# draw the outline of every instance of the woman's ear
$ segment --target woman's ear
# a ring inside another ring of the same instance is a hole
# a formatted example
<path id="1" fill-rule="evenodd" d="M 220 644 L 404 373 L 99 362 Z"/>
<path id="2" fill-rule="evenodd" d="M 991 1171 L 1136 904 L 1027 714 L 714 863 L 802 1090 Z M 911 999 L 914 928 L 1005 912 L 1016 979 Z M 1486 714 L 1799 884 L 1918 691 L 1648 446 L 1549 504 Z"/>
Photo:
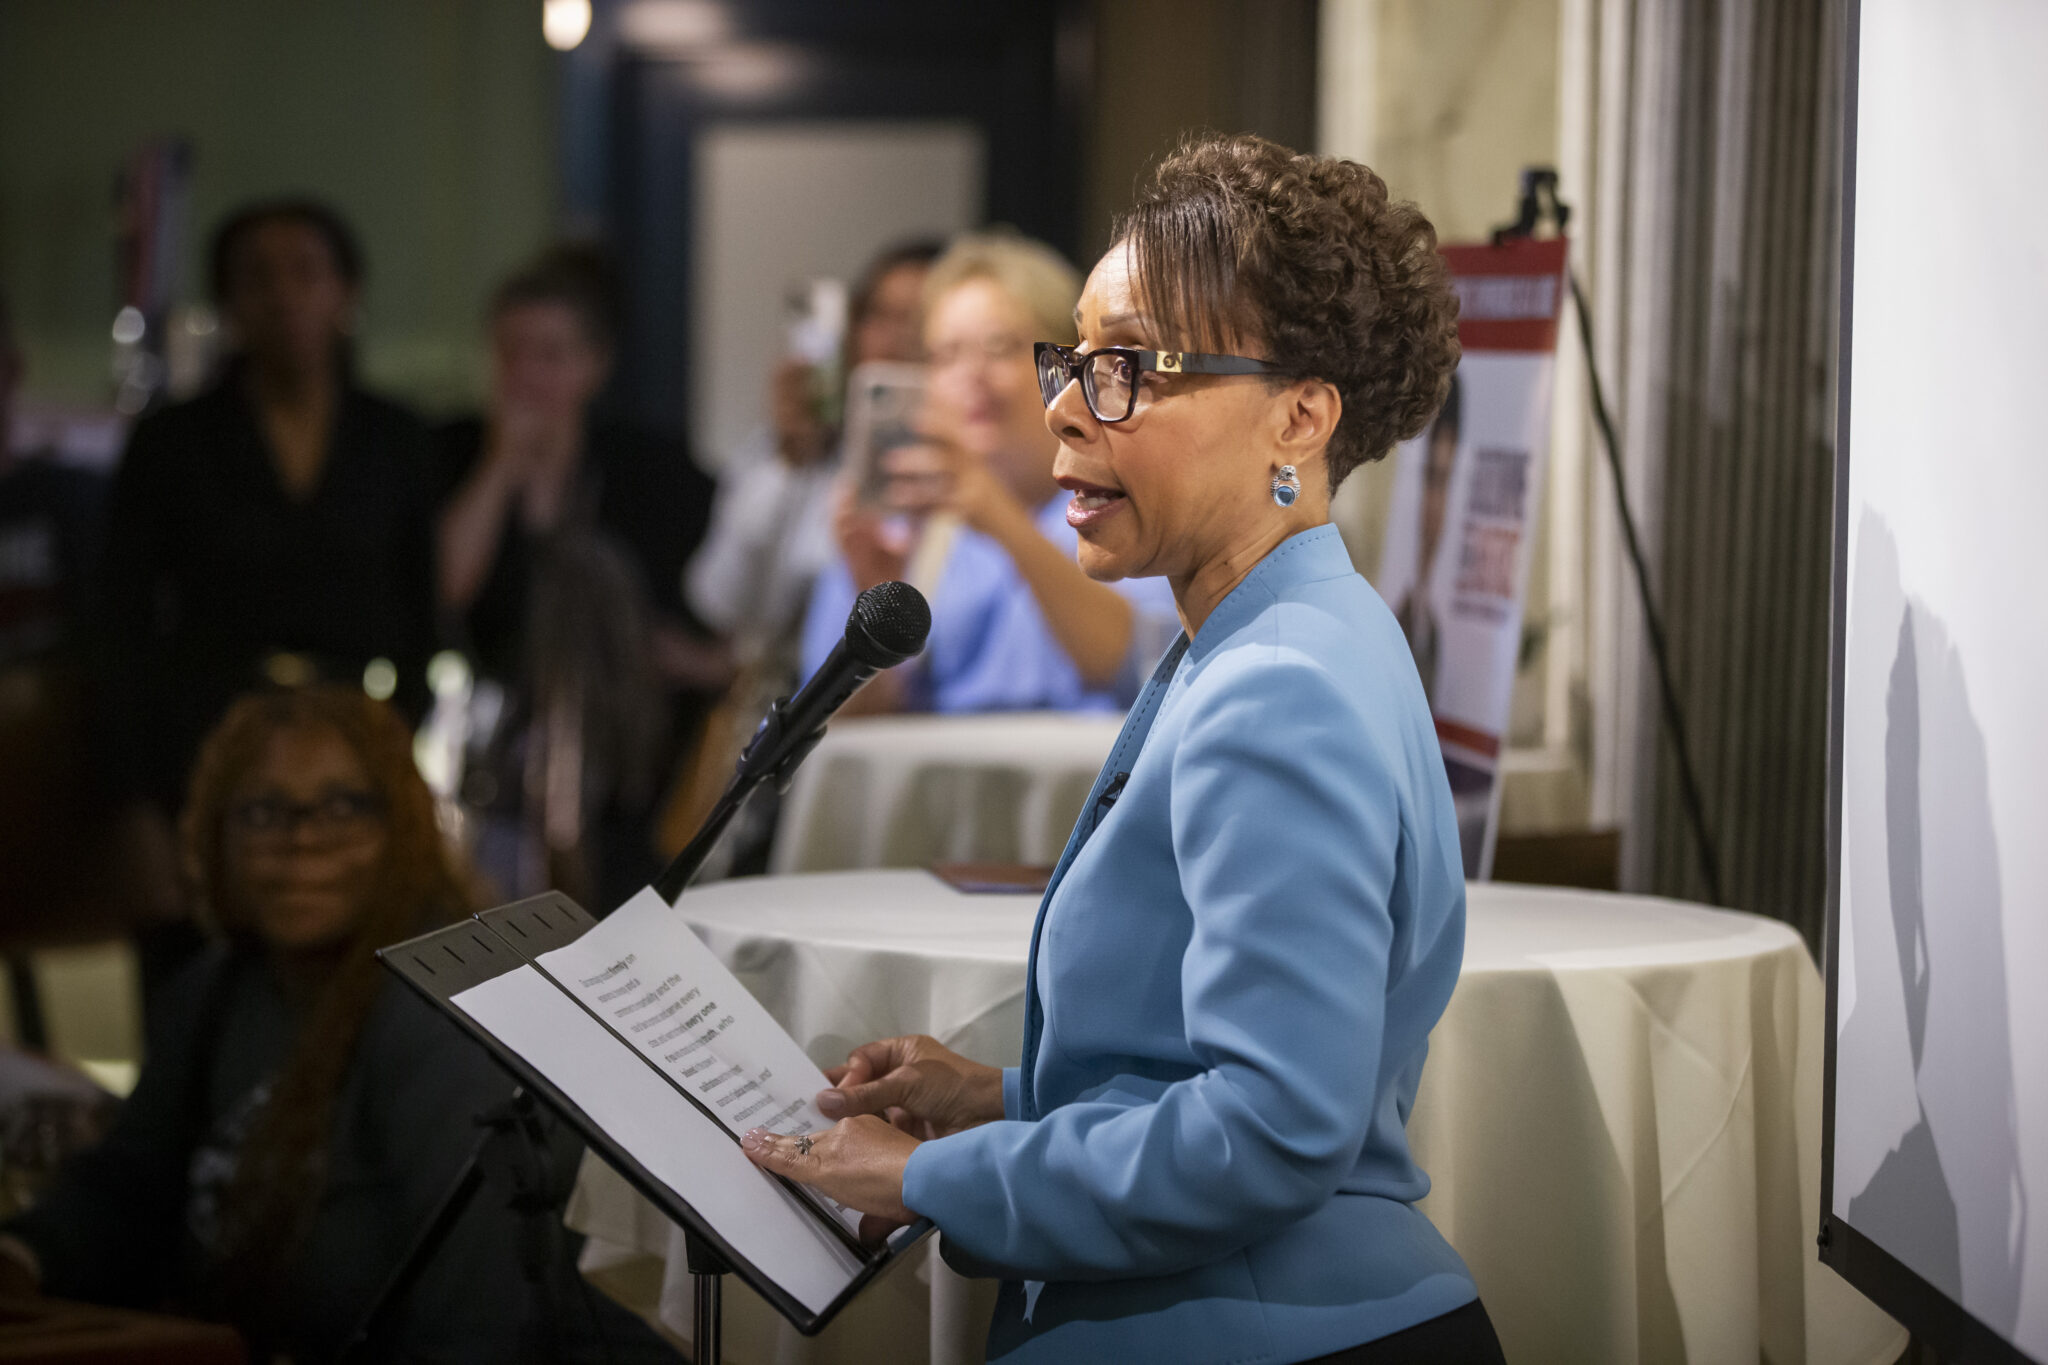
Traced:
<path id="1" fill-rule="evenodd" d="M 1290 385 L 1275 396 L 1280 400 L 1280 421 L 1278 441 L 1284 461 L 1304 466 L 1330 443 L 1342 413 L 1342 400 L 1335 386 L 1321 380 L 1305 379 Z"/>

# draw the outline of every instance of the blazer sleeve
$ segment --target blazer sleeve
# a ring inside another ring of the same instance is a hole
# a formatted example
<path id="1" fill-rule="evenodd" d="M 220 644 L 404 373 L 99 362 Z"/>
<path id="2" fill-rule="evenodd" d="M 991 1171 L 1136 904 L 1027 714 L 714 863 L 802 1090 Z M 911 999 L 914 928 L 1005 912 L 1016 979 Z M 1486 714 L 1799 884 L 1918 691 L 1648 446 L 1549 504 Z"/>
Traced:
<path id="1" fill-rule="evenodd" d="M 905 1204 L 933 1220 L 967 1260 L 1010 1277 L 1043 1280 L 1115 1279 L 1172 1273 L 1221 1258 L 1322 1206 L 1355 1163 L 1368 1129 L 1381 1061 L 1391 926 L 1389 906 L 1400 840 L 1401 809 L 1392 770 L 1333 678 L 1308 662 L 1278 653 L 1227 678 L 1211 675 L 1187 700 L 1190 718 L 1172 760 L 1171 829 L 1181 893 L 1193 913 L 1192 935 L 1180 968 L 1184 1028 L 1201 1073 L 1163 1087 L 1137 1077 L 1103 1086 L 1098 1097 L 1061 1106 L 1034 1122 L 1001 1121 L 919 1146 L 905 1170 Z"/>

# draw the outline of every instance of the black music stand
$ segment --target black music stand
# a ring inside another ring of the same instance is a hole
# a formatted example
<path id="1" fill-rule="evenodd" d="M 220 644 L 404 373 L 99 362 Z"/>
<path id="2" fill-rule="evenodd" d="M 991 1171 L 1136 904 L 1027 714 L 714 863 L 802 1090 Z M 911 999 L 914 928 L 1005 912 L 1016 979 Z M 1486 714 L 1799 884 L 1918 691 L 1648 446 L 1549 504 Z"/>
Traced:
<path id="1" fill-rule="evenodd" d="M 889 582 L 863 593 L 850 613 L 844 647 L 865 665 L 867 672 L 845 675 L 845 691 L 823 700 L 808 687 L 795 698 L 778 698 L 742 753 L 733 776 L 698 831 L 652 884 L 671 905 L 679 898 L 752 792 L 771 776 L 785 790 L 794 771 L 822 739 L 830 714 L 874 671 L 895 665 L 921 650 L 930 627 L 930 609 L 920 594 L 906 584 Z M 529 1143 L 538 1142 L 539 1118 L 534 1101 L 522 1085 L 504 1107 L 478 1118 L 486 1130 L 419 1238 L 374 1301 L 340 1355 L 348 1360 L 367 1346 L 391 1305 L 399 1300 L 438 1251 L 482 1185 L 482 1158 L 503 1135 L 518 1133 Z M 683 1219 L 687 1265 L 693 1281 L 693 1352 L 699 1365 L 718 1365 L 722 1354 L 722 1287 L 732 1267 L 722 1252 L 688 1219 Z M 551 898 L 539 897 L 484 912 L 476 918 L 488 925 Z M 779 752 L 782 756 L 772 766 L 754 764 L 755 757 Z M 394 968 L 431 996 L 437 992 L 399 968 Z M 478 1034 L 489 1050 L 510 1064 L 503 1051 Z M 628 1177 L 650 1194 L 644 1172 Z M 865 1283 L 865 1274 L 847 1293 Z"/>
<path id="2" fill-rule="evenodd" d="M 504 1104 L 477 1117 L 484 1130 L 447 1193 L 393 1275 L 387 1280 L 339 1355 L 342 1361 L 368 1357 L 388 1314 L 428 1266 L 482 1188 L 484 1162 L 494 1146 L 517 1139 L 544 1157 L 547 1143 L 540 1131 L 541 1110 L 522 1086 Z M 720 1365 L 722 1354 L 722 1280 L 732 1269 L 717 1250 L 686 1225 L 684 1229 L 687 1264 L 693 1283 L 692 1352 L 697 1365 Z M 565 1194 L 544 1189 L 521 1193 L 520 1211 L 535 1216 L 557 1212 Z"/>

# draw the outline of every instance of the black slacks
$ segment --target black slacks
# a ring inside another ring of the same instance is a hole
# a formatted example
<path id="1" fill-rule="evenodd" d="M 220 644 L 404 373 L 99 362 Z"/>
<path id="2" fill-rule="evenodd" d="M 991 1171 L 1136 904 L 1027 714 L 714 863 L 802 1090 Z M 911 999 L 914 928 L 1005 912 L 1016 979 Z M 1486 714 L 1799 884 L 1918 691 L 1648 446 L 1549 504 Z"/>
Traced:
<path id="1" fill-rule="evenodd" d="M 1483 1304 L 1477 1299 L 1462 1307 L 1377 1340 L 1306 1361 L 1300 1365 L 1505 1365 L 1502 1349 Z"/>

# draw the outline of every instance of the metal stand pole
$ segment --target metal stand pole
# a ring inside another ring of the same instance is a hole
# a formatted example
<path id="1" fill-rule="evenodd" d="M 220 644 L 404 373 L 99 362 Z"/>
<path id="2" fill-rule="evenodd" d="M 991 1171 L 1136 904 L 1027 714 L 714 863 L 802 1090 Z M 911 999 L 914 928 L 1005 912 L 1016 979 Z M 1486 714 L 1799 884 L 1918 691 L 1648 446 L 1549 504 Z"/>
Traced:
<path id="1" fill-rule="evenodd" d="M 546 1144 L 539 1130 L 540 1113 L 536 1103 L 523 1087 L 515 1087 L 507 1102 L 476 1117 L 483 1130 L 457 1176 L 396 1270 L 381 1288 L 336 1357 L 341 1360 L 372 1359 L 387 1343 L 380 1341 L 379 1332 L 391 1325 L 385 1320 L 432 1261 L 484 1185 L 483 1159 L 496 1142 L 521 1134 L 538 1149 Z M 553 1207 L 553 1197 L 542 1200 L 542 1207 Z"/>
<path id="2" fill-rule="evenodd" d="M 48 1050 L 47 1026 L 38 979 L 28 954 L 10 954 L 6 959 L 6 976 L 12 992 L 16 1038 L 20 1045 L 32 1051 L 43 1052 Z"/>
<path id="3" fill-rule="evenodd" d="M 722 1281 L 730 1268 L 715 1249 L 700 1239 L 695 1232 L 685 1228 L 686 1261 L 693 1283 L 693 1316 L 692 1349 L 695 1365 L 720 1365 L 722 1353 Z"/>
<path id="4" fill-rule="evenodd" d="M 823 724 L 793 748 L 774 769 L 749 769 L 748 762 L 758 750 L 774 748 L 781 744 L 788 724 L 790 698 L 777 699 L 741 757 L 733 777 L 688 845 L 681 850 L 653 883 L 655 891 L 672 904 L 681 896 L 724 832 L 757 786 L 772 777 L 780 788 L 786 788 L 795 769 L 824 736 Z"/>

